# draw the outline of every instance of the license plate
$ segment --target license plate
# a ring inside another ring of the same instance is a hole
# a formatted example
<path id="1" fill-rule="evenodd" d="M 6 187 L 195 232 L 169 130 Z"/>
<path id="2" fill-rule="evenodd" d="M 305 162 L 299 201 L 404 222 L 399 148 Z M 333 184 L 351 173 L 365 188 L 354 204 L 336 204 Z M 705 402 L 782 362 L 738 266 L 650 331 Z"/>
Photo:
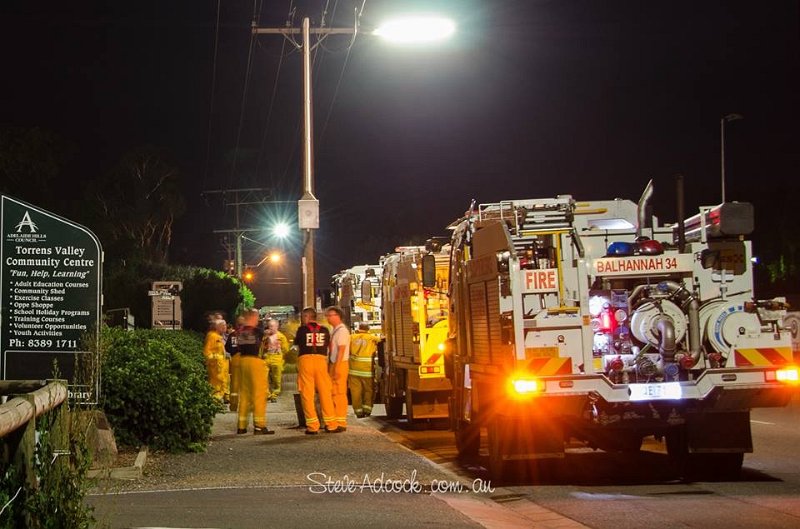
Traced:
<path id="1" fill-rule="evenodd" d="M 679 382 L 670 382 L 666 383 L 636 384 L 629 384 L 630 397 L 632 401 L 651 400 L 676 400 L 682 398 L 682 389 Z"/>

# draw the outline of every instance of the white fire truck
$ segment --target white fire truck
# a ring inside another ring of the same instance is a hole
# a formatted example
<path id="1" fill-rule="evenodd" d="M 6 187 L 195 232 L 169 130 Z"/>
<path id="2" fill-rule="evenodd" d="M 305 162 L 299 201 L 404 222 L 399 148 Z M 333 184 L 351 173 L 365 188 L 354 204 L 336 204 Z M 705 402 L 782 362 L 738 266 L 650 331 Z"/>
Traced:
<path id="1" fill-rule="evenodd" d="M 334 297 L 334 303 L 340 306 L 344 313 L 345 324 L 352 329 L 356 329 L 360 323 L 367 323 L 372 331 L 380 333 L 381 329 L 381 320 L 380 316 L 381 298 L 380 280 L 382 273 L 382 264 L 375 265 L 358 265 L 342 271 L 332 277 L 332 286 Z"/>
<path id="2" fill-rule="evenodd" d="M 571 196 L 473 205 L 464 217 L 452 224 L 449 288 L 450 300 L 447 372 L 452 382 L 451 419 L 460 455 L 476 455 L 483 443 L 489 454 L 489 471 L 496 478 L 525 461 L 563 458 L 566 442 L 573 438 L 603 450 L 638 452 L 646 435 L 665 440 L 668 453 L 684 471 L 684 476 L 713 469 L 717 476 L 735 475 L 740 470 L 744 453 L 752 451 L 750 408 L 786 405 L 798 380 L 797 358 L 793 357 L 791 335 L 784 327 L 785 299 L 754 300 L 749 235 L 754 227 L 752 205 L 734 202 L 701 209 L 700 213 L 673 226 L 661 226 L 645 212 L 653 188 L 650 182 L 638 204 L 627 200 L 576 202 Z M 424 267 L 425 286 L 433 275 Z"/>
<path id="3" fill-rule="evenodd" d="M 383 328 L 385 337 L 384 350 L 380 363 L 382 368 L 381 391 L 388 418 L 398 418 L 402 413 L 404 403 L 409 424 L 416 421 L 448 418 L 448 405 L 452 387 L 444 369 L 444 352 L 448 331 L 448 306 L 447 295 L 449 260 L 449 246 L 442 246 L 441 241 L 432 238 L 425 247 L 401 247 L 384 259 L 382 304 Z M 422 272 L 423 260 L 427 262 L 431 277 L 427 286 L 422 286 Z"/>

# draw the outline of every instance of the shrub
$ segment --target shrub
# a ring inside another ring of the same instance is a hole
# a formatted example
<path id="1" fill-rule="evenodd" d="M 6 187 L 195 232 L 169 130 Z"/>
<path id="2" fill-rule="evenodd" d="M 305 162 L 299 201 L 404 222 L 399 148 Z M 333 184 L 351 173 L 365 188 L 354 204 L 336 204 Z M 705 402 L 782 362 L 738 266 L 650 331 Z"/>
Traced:
<path id="1" fill-rule="evenodd" d="M 114 428 L 117 440 L 122 444 L 134 446 L 145 444 L 153 448 L 174 451 L 197 451 L 203 449 L 210 433 L 212 423 L 217 407 L 208 384 L 202 354 L 202 338 L 196 333 L 177 331 L 127 331 L 105 328 L 102 333 L 106 354 L 102 369 L 102 406 Z"/>

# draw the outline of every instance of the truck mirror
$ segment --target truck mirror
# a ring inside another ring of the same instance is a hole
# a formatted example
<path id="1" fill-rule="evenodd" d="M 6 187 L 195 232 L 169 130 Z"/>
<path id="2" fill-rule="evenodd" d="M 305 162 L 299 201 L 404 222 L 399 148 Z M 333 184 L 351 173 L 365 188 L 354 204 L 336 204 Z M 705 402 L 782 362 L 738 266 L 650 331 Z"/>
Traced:
<path id="1" fill-rule="evenodd" d="M 422 283 L 424 288 L 432 288 L 436 286 L 436 264 L 434 255 L 430 254 L 425 254 L 422 259 Z"/>
<path id="2" fill-rule="evenodd" d="M 362 303 L 366 303 L 367 304 L 371 303 L 372 299 L 372 283 L 366 279 L 361 282 L 361 299 Z"/>

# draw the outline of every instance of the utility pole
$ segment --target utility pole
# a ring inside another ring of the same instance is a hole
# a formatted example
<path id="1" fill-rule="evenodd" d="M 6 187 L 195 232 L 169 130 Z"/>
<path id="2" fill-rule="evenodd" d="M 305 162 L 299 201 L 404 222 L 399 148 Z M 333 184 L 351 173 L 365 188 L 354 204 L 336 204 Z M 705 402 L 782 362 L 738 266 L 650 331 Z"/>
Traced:
<path id="1" fill-rule="evenodd" d="M 350 28 L 310 28 L 310 18 L 304 17 L 301 28 L 284 27 L 280 28 L 261 28 L 253 25 L 253 34 L 279 34 L 288 39 L 294 46 L 302 51 L 303 63 L 303 194 L 298 203 L 298 219 L 303 238 L 302 274 L 303 278 L 303 303 L 305 307 L 316 307 L 314 231 L 319 228 L 319 202 L 314 193 L 313 118 L 311 52 L 314 47 L 310 41 L 310 35 L 315 34 L 322 37 L 335 34 L 356 34 L 357 24 Z M 296 42 L 292 36 L 300 34 L 302 38 L 301 43 Z"/>
<path id="2" fill-rule="evenodd" d="M 260 232 L 266 228 L 241 228 L 240 219 L 240 206 L 259 205 L 276 202 L 271 200 L 272 194 L 271 190 L 266 188 L 240 188 L 238 189 L 216 190 L 203 191 L 202 196 L 218 195 L 222 197 L 222 203 L 224 207 L 234 206 L 234 213 L 235 227 L 231 229 L 217 229 L 212 232 L 223 234 L 232 234 L 235 239 L 233 246 L 235 253 L 235 276 L 241 279 L 243 270 L 242 239 L 245 233 Z M 224 244 L 230 258 L 232 249 L 230 242 L 226 240 Z"/>
<path id="3" fill-rule="evenodd" d="M 302 261 L 303 281 L 303 302 L 306 307 L 316 307 L 314 233 L 319 227 L 319 202 L 314 195 L 313 120 L 311 50 L 329 35 L 352 35 L 354 39 L 359 31 L 359 22 L 366 2 L 362 2 L 360 9 L 356 8 L 353 27 L 341 28 L 330 27 L 310 28 L 310 18 L 304 17 L 301 28 L 288 27 L 272 28 L 262 28 L 253 23 L 252 28 L 253 35 L 270 34 L 281 35 L 302 52 L 303 64 L 303 195 L 298 202 L 298 223 L 303 235 L 304 252 Z M 436 40 L 447 37 L 455 31 L 455 25 L 450 21 L 433 17 L 410 17 L 405 20 L 376 29 L 371 33 L 386 39 L 407 42 Z M 312 46 L 310 39 L 310 34 L 317 34 L 318 42 Z M 295 40 L 294 35 L 302 35 L 300 44 Z"/>

